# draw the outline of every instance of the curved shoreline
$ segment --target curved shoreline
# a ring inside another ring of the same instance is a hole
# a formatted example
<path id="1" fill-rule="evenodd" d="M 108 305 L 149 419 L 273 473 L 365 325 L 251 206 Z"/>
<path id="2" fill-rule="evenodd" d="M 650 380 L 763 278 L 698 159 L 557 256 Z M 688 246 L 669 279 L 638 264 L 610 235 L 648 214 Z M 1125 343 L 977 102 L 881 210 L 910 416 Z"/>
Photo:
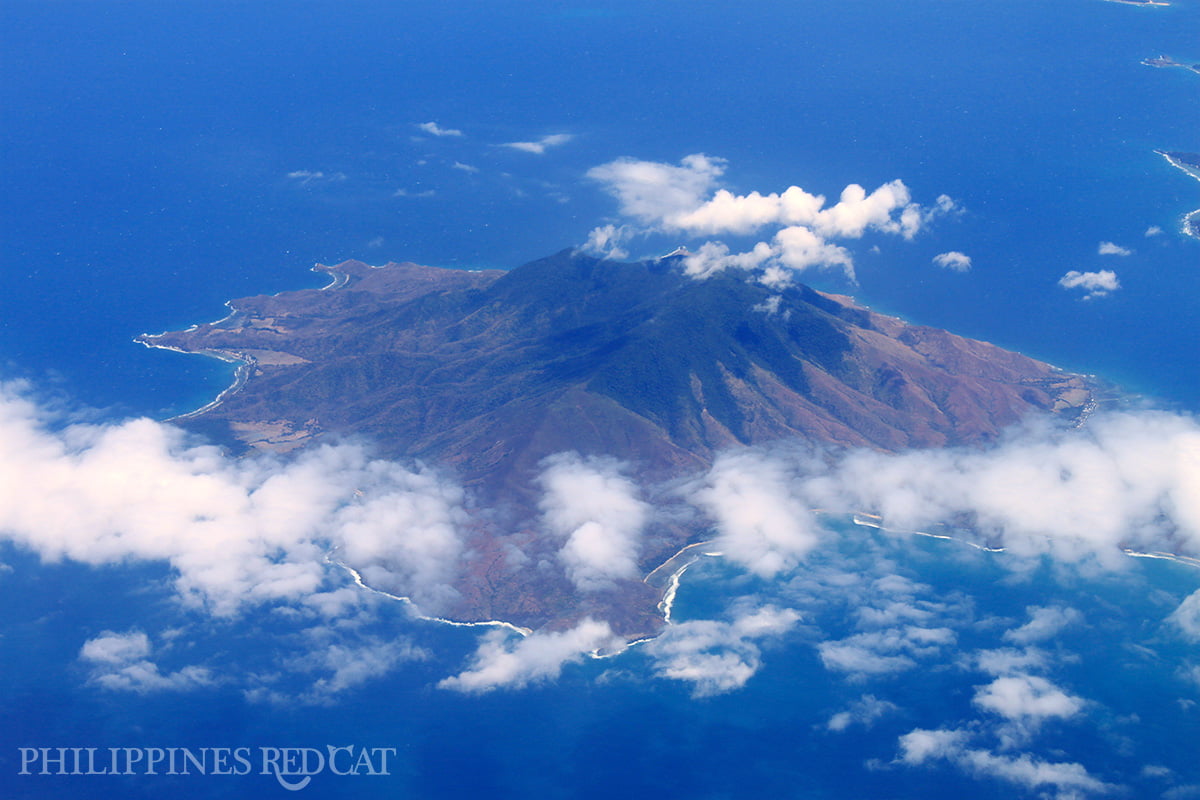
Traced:
<path id="1" fill-rule="evenodd" d="M 717 540 L 713 539 L 687 545 L 646 575 L 642 582 L 654 588 L 662 588 L 663 594 L 657 607 L 667 625 L 672 624 L 672 612 L 676 596 L 684 573 L 703 557 L 721 557 L 723 553 L 711 549 Z M 666 575 L 665 582 L 659 572 Z"/>
<path id="2" fill-rule="evenodd" d="M 197 409 L 170 417 L 165 421 L 172 422 L 191 419 L 216 409 L 227 399 L 245 386 L 257 365 L 257 361 L 253 356 L 217 350 L 185 350 L 169 345 L 154 342 L 166 333 L 153 334 L 145 333 L 134 338 L 134 342 L 151 349 L 161 349 L 189 355 L 199 355 L 214 358 L 227 363 L 237 364 L 233 381 L 212 400 Z M 346 286 L 353 277 L 346 271 L 318 263 L 313 266 L 310 271 L 327 273 L 331 280 L 318 291 L 336 290 Z M 232 305 L 233 300 L 225 303 L 229 311 L 224 317 L 209 323 L 202 323 L 215 328 L 236 316 L 240 311 Z M 201 324 L 193 324 L 186 330 L 191 331 L 199 328 Z M 281 290 L 272 296 L 277 296 L 293 290 Z M 382 269 L 373 265 L 372 269 Z"/>
<path id="3" fill-rule="evenodd" d="M 704 557 L 723 557 L 724 553 L 714 548 L 719 542 L 718 537 L 686 545 L 644 577 L 642 582 L 654 588 L 662 588 L 664 594 L 657 607 L 662 615 L 666 626 L 674 625 L 672 614 L 674 602 L 686 571 Z M 326 562 L 346 570 L 358 588 L 408 605 L 416 619 L 459 627 L 494 627 L 505 628 L 525 637 L 533 635 L 536 631 L 502 620 L 490 620 L 466 622 L 422 614 L 409 597 L 392 594 L 366 584 L 359 571 L 332 557 L 332 552 L 325 555 Z M 888 528 L 879 515 L 862 512 L 832 512 L 814 508 L 813 513 L 817 516 L 846 519 L 854 525 L 871 528 L 890 535 L 918 536 L 958 543 L 986 553 L 1006 553 L 1008 548 L 987 546 L 967 539 L 945 534 L 925 531 Z M 1200 569 L 1200 558 L 1161 551 L 1144 552 L 1121 546 L 1119 552 L 1129 557 L 1172 561 L 1191 568 Z M 658 639 L 659 634 L 629 640 L 620 648 L 609 651 L 591 651 L 585 654 L 593 658 L 606 658 L 616 656 L 628 648 Z"/>
<path id="4" fill-rule="evenodd" d="M 149 349 L 162 349 L 189 355 L 199 355 L 213 358 L 228 363 L 237 364 L 232 383 L 220 392 L 213 400 L 194 410 L 170 417 L 165 421 L 170 422 L 186 420 L 199 416 L 216 408 L 229 397 L 245 386 L 257 365 L 257 361 L 251 356 L 243 354 L 237 355 L 225 351 L 207 350 L 189 351 L 168 345 L 155 343 L 153 340 L 162 334 L 142 334 L 133 340 Z"/>
<path id="5" fill-rule="evenodd" d="M 1181 221 L 1181 233 L 1192 238 L 1200 239 L 1200 208 L 1184 215 Z M 1169 164 L 1200 182 L 1200 168 L 1188 165 L 1180 160 L 1174 155 L 1167 151 L 1157 149 L 1153 151 L 1162 156 Z"/>
<path id="6" fill-rule="evenodd" d="M 502 627 L 526 637 L 533 633 L 532 629 L 525 628 L 503 620 L 492 620 L 468 622 L 454 620 L 422 614 L 417 606 L 409 597 L 397 595 L 373 587 L 366 583 L 358 570 L 332 557 L 332 553 L 327 553 L 325 557 L 326 563 L 339 567 L 349 573 L 357 586 L 364 590 L 404 604 L 413 612 L 414 618 L 424 621 L 441 623 L 457 627 Z"/>

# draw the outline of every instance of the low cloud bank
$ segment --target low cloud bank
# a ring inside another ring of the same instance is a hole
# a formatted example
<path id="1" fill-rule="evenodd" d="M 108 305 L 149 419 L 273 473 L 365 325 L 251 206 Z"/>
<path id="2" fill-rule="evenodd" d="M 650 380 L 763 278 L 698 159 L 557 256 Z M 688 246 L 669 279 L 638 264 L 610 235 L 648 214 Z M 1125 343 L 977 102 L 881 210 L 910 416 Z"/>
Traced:
<path id="1" fill-rule="evenodd" d="M 1052 420 L 1036 419 L 1010 429 L 1000 441 L 986 448 L 964 447 L 887 453 L 866 449 L 829 449 L 793 443 L 731 451 L 720 456 L 704 479 L 694 484 L 687 498 L 711 518 L 721 549 L 729 558 L 765 578 L 793 569 L 825 536 L 811 509 L 878 514 L 886 527 L 899 530 L 949 532 L 1025 556 L 1047 553 L 1072 562 L 1092 557 L 1113 565 L 1125 549 L 1200 552 L 1200 424 L 1190 416 L 1158 411 L 1096 413 L 1083 428 L 1069 428 Z M 1041 629 L 1072 622 L 1045 608 L 1014 641 L 1034 640 Z"/>
<path id="2" fill-rule="evenodd" d="M 52 562 L 65 558 L 97 566 L 140 560 L 168 562 L 176 572 L 175 587 L 182 601 L 222 616 L 234 615 L 247 606 L 275 602 L 301 603 L 317 613 L 339 614 L 354 597 L 334 587 L 326 554 L 332 552 L 387 590 L 411 595 L 418 604 L 435 610 L 453 597 L 452 582 L 463 547 L 458 527 L 464 517 L 462 489 L 427 470 L 371 458 L 364 448 L 354 445 L 322 446 L 289 460 L 260 456 L 232 460 L 215 447 L 194 442 L 175 426 L 138 418 L 114 424 L 61 424 L 29 398 L 27 386 L 0 384 L 0 535 Z"/>
<path id="3" fill-rule="evenodd" d="M 36 404 L 27 386 L 0 383 L 0 536 L 50 561 L 65 559 L 96 565 L 158 560 L 172 566 L 179 600 L 223 617 L 257 606 L 286 604 L 312 617 L 334 618 L 353 613 L 364 601 L 329 559 L 352 565 L 373 586 L 411 597 L 426 612 L 450 605 L 465 549 L 466 501 L 462 488 L 426 469 L 373 458 L 357 444 L 319 446 L 290 459 L 261 456 L 234 459 L 166 424 L 139 418 L 111 424 L 72 423 Z M 708 472 L 673 490 L 700 525 L 707 519 L 726 558 L 762 579 L 813 577 L 796 570 L 828 536 L 811 508 L 878 513 L 888 528 L 957 531 L 1017 553 L 1116 564 L 1123 548 L 1200 552 L 1200 425 L 1190 416 L 1156 411 L 1097 414 L 1080 430 L 1037 419 L 1014 429 L 992 447 L 883 453 L 867 450 L 830 450 L 792 443 L 726 452 Z M 557 560 L 580 591 L 592 592 L 638 576 L 644 532 L 658 514 L 620 462 L 565 454 L 543 462 L 541 523 L 561 541 Z M 862 589 L 871 599 L 853 606 L 854 629 L 818 645 L 824 666 L 853 680 L 901 672 L 940 657 L 956 644 L 955 628 L 943 622 L 951 607 L 919 599 L 916 584 L 890 575 Z M 697 694 L 713 694 L 742 686 L 760 665 L 760 642 L 784 633 L 797 622 L 797 611 L 752 606 L 725 620 L 678 624 L 649 648 L 659 676 L 691 682 Z M 1045 656 L 1034 647 L 1080 621 L 1078 612 L 1062 606 L 1035 607 L 987 658 L 992 682 L 979 690 L 976 706 L 1029 729 L 1040 714 L 1068 715 L 1077 699 L 1035 676 Z M 568 631 L 540 632 L 518 642 L 501 632 L 486 636 L 470 666 L 442 686 L 471 693 L 549 679 L 584 653 L 623 645 L 603 620 L 584 620 Z M 146 633 L 106 633 L 88 642 L 80 656 L 98 685 L 135 691 L 201 685 L 211 677 L 202 671 L 160 670 Z M 413 656 L 378 643 L 322 643 L 329 667 L 357 646 L 355 671 L 333 671 L 321 688 L 335 693 Z M 1175 611 L 1170 622 L 1184 637 L 1200 639 L 1200 592 Z"/>
<path id="4" fill-rule="evenodd" d="M 1037 419 L 1012 430 L 997 444 L 987 449 L 958 448 L 886 454 L 860 449 L 830 456 L 810 453 L 799 458 L 810 470 L 799 491 L 814 507 L 869 511 L 880 514 L 889 527 L 919 531 L 943 524 L 969 532 L 1021 554 L 1048 552 L 1073 561 L 1088 555 L 1115 556 L 1121 547 L 1200 550 L 1200 425 L 1191 417 L 1164 412 L 1145 411 L 1095 415 L 1082 429 L 1070 429 Z"/>

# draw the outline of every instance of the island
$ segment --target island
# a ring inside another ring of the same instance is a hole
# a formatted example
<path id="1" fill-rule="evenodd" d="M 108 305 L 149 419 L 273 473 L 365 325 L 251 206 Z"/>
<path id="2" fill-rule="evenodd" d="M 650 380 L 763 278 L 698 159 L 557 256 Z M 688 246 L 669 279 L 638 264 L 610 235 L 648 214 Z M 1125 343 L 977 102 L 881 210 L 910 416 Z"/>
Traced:
<path id="1" fill-rule="evenodd" d="M 383 456 L 421 461 L 448 472 L 471 493 L 477 512 L 465 526 L 469 539 L 452 606 L 435 610 L 438 617 L 464 622 L 500 620 L 523 629 L 565 628 L 587 617 L 608 620 L 616 632 L 632 640 L 658 633 L 664 624 L 664 598 L 674 591 L 673 573 L 713 535 L 710 524 L 658 519 L 646 529 L 637 567 L 643 577 L 617 581 L 602 591 L 579 591 L 555 556 L 563 541 L 544 531 L 538 477 L 548 459 L 565 452 L 620 461 L 649 493 L 705 472 L 725 449 L 789 440 L 890 451 L 987 443 L 1028 414 L 1047 414 L 1081 422 L 1097 404 L 1096 382 L 990 344 L 876 313 L 846 296 L 821 292 L 799 284 L 772 290 L 735 269 L 697 280 L 682 269 L 686 253 L 634 263 L 598 259 L 572 249 L 510 270 L 466 271 L 394 262 L 377 268 L 355 261 L 313 268 L 331 278 L 326 287 L 232 300 L 226 318 L 180 331 L 138 337 L 147 346 L 218 357 L 238 364 L 236 380 L 216 401 L 176 421 L 241 450 L 294 451 L 351 434 L 372 441 Z"/>
<path id="2" fill-rule="evenodd" d="M 1188 152 L 1171 152 L 1160 150 L 1154 151 L 1162 156 L 1173 166 L 1200 181 L 1200 153 Z M 1185 215 L 1182 221 L 1182 229 L 1183 233 L 1194 238 L 1200 239 L 1200 208 Z"/>
<path id="3" fill-rule="evenodd" d="M 1144 65 L 1160 68 L 1182 68 L 1200 74 L 1200 63 L 1194 64 L 1188 64 L 1179 62 L 1168 56 L 1164 55 L 1143 59 L 1141 63 Z"/>

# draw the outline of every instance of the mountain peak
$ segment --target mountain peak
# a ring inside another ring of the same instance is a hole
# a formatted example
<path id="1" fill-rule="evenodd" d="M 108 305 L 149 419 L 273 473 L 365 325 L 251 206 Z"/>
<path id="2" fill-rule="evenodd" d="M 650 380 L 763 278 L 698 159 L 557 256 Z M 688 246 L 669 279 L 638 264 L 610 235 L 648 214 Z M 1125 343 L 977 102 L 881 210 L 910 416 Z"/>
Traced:
<path id="1" fill-rule="evenodd" d="M 629 461 L 641 480 L 656 481 L 705 470 L 720 450 L 796 437 L 815 443 L 891 450 L 984 442 L 1030 412 L 1080 414 L 1093 400 L 1087 380 L 995 346 L 872 312 L 849 299 L 797 285 L 774 291 L 731 270 L 699 280 L 685 275 L 676 257 L 627 264 L 566 250 L 506 272 L 470 272 L 392 263 L 376 269 L 356 262 L 322 268 L 336 278 L 328 287 L 232 300 L 233 314 L 218 322 L 142 339 L 148 344 L 242 361 L 238 383 L 219 400 L 185 421 L 252 448 L 289 450 L 329 435 L 364 434 L 386 456 L 419 458 L 452 470 L 486 502 L 504 499 L 518 520 L 532 518 L 537 501 L 535 482 L 544 458 L 565 451 Z M 536 626 L 556 617 L 557 611 L 528 612 L 528 593 L 511 588 L 489 594 L 473 584 L 464 587 L 464 617 L 500 615 Z M 651 603 L 629 617 L 630 631 L 645 629 L 654 609 Z M 678 531 L 661 536 L 668 549 L 695 534 Z M 487 551 L 490 533 L 477 545 Z"/>
<path id="2" fill-rule="evenodd" d="M 356 262 L 321 269 L 339 277 L 327 288 L 234 300 L 228 320 L 143 340 L 149 344 L 220 354 L 249 364 L 246 385 L 203 414 L 204 421 L 225 423 L 233 437 L 255 447 L 290 446 L 323 432 L 367 434 L 377 439 L 386 453 L 455 462 L 470 483 L 509 484 L 512 470 L 535 463 L 586 428 L 585 447 L 668 471 L 683 462 L 701 467 L 723 446 L 760 443 L 789 436 L 890 450 L 985 441 L 1029 411 L 1078 411 L 1090 397 L 1085 381 L 1027 357 L 935 329 L 914 326 L 802 285 L 772 290 L 732 270 L 700 280 L 686 276 L 672 258 L 630 263 L 600 259 L 569 249 L 508 271 L 469 272 L 397 263 L 374 269 Z M 556 424 L 571 425 L 572 436 L 550 430 Z"/>

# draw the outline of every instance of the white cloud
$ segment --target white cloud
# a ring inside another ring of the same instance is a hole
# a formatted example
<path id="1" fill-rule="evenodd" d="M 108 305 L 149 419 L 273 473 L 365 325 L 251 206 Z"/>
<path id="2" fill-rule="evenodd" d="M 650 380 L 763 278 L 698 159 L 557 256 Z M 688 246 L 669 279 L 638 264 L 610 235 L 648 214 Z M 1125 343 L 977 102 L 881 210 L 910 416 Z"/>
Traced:
<path id="1" fill-rule="evenodd" d="M 537 632 L 514 641 L 510 632 L 503 630 L 494 630 L 485 635 L 471 660 L 470 668 L 458 675 L 444 679 L 437 684 L 443 688 L 469 693 L 481 693 L 500 688 L 520 688 L 533 683 L 557 678 L 565 664 L 580 662 L 585 654 L 624 648 L 624 641 L 613 633 L 608 623 L 585 619 L 569 630 L 554 632 Z"/>
<path id="2" fill-rule="evenodd" d="M 456 160 L 451 166 L 454 169 L 470 174 L 475 174 L 480 172 L 479 168 Z"/>
<path id="3" fill-rule="evenodd" d="M 725 160 L 694 153 L 682 159 L 680 166 L 623 158 L 592 168 L 587 173 L 588 177 L 600 182 L 619 201 L 621 213 L 644 224 L 655 225 L 689 212 L 699 206 L 725 168 Z"/>
<path id="4" fill-rule="evenodd" d="M 1200 664 L 1186 664 L 1180 669 L 1179 673 L 1182 678 L 1194 684 L 1198 688 L 1200 688 Z M 1178 701 L 1182 707 L 1187 708 L 1194 706 L 1196 701 L 1181 697 Z"/>
<path id="5" fill-rule="evenodd" d="M 1168 618 L 1171 623 L 1176 626 L 1185 637 L 1194 642 L 1200 643 L 1200 589 L 1187 597 Z"/>
<path id="6" fill-rule="evenodd" d="M 605 258 L 620 260 L 628 257 L 629 253 L 623 246 L 624 242 L 628 240 L 630 233 L 626 227 L 609 224 L 594 229 L 590 232 L 587 240 L 583 246 L 584 250 L 598 255 Z"/>
<path id="7" fill-rule="evenodd" d="M 339 172 L 327 174 L 322 171 L 297 170 L 287 173 L 286 177 L 296 181 L 302 186 L 308 186 L 315 183 L 322 183 L 339 182 L 347 180 L 348 176 L 344 172 Z"/>
<path id="8" fill-rule="evenodd" d="M 817 544 L 819 527 L 806 506 L 792 491 L 794 476 L 781 461 L 750 451 L 726 453 L 717 458 L 702 487 L 693 491 L 692 500 L 710 514 L 716 522 L 720 534 L 717 544 L 726 557 L 765 578 L 793 568 Z"/>
<path id="9" fill-rule="evenodd" d="M 1085 705 L 1080 698 L 1067 694 L 1045 678 L 1026 674 L 1017 674 L 997 678 L 985 686 L 978 687 L 972 702 L 977 706 L 1000 715 L 1008 719 L 1026 723 L 1033 723 L 1046 718 L 1070 718 L 1079 713 Z"/>
<path id="10" fill-rule="evenodd" d="M 1120 288 L 1120 284 L 1115 272 L 1108 270 L 1101 270 L 1097 272 L 1082 272 L 1073 270 L 1068 272 L 1059 280 L 1058 285 L 1065 289 L 1082 289 L 1085 293 L 1085 299 L 1091 299 L 1104 296 Z"/>
<path id="11" fill-rule="evenodd" d="M 543 154 L 548 148 L 559 146 L 568 142 L 575 138 L 570 134 L 552 134 L 535 141 L 513 142 L 505 143 L 501 146 L 533 154 Z"/>
<path id="12" fill-rule="evenodd" d="M 750 251 L 734 254 L 722 242 L 707 242 L 684 258 L 685 274 L 701 279 L 707 278 L 721 271 L 731 268 L 749 271 L 762 270 L 760 282 L 773 288 L 783 288 L 792 283 L 794 273 L 816 267 L 840 267 L 849 280 L 855 280 L 852 257 L 847 250 L 822 239 L 807 228 L 792 225 L 777 232 L 772 243 L 760 242 Z"/>
<path id="13" fill-rule="evenodd" d="M 538 480 L 544 492 L 539 504 L 546 525 L 552 532 L 566 540 L 558 554 L 575 586 L 583 591 L 595 591 L 611 587 L 614 580 L 636 578 L 639 574 L 637 560 L 640 550 L 640 533 L 649 516 L 650 506 L 638 498 L 637 486 L 621 472 L 621 465 L 610 459 L 585 459 L 574 453 L 562 453 L 545 460 Z"/>
<path id="14" fill-rule="evenodd" d="M 773 254 L 779 265 L 793 272 L 800 272 L 813 267 L 841 267 L 849 280 L 855 280 L 852 257 L 845 248 L 826 241 L 809 229 L 801 226 L 790 226 L 780 230 L 775 234 L 774 241 L 775 248 Z M 774 273 L 769 268 L 763 282 L 770 286 L 780 286 L 786 284 L 787 271 Z"/>
<path id="15" fill-rule="evenodd" d="M 435 122 L 417 123 L 417 127 L 424 132 L 437 137 L 463 137 L 463 131 L 456 129 L 442 128 Z"/>
<path id="16" fill-rule="evenodd" d="M 900 751 L 900 760 L 911 765 L 921 764 L 931 759 L 944 758 L 947 754 L 959 751 L 968 737 L 965 731 L 952 729 L 916 729 L 899 737 Z"/>
<path id="17" fill-rule="evenodd" d="M 651 230 L 699 237 L 729 235 L 745 236 L 767 228 L 772 230 L 770 241 L 760 241 L 748 251 L 733 254 L 724 242 L 706 241 L 686 261 L 687 274 L 702 279 L 724 269 L 763 270 L 762 281 L 773 286 L 787 285 L 793 273 L 814 267 L 839 267 L 853 280 L 853 261 L 850 252 L 830 239 L 858 239 L 870 230 L 911 239 L 936 216 L 956 209 L 953 200 L 941 195 L 934 208 L 926 209 L 912 202 L 908 188 L 898 179 L 870 191 L 855 183 L 844 188 L 837 203 L 827 207 L 825 198 L 793 185 L 781 193 L 739 195 L 716 185 L 726 165 L 725 160 L 692 153 L 677 165 L 624 158 L 595 167 L 587 173 L 618 200 L 621 213 Z"/>
<path id="18" fill-rule="evenodd" d="M 262 686 L 249 690 L 246 697 L 253 701 L 267 701 L 278 705 L 289 706 L 299 703 L 314 705 L 329 705 L 335 702 L 339 694 L 385 676 L 401 663 L 424 660 L 429 657 L 427 652 L 400 638 L 383 639 L 376 636 L 365 636 L 353 641 L 345 639 L 329 628 L 319 627 L 305 631 L 304 641 L 299 645 L 303 652 L 285 660 L 282 666 L 291 673 L 320 675 L 302 693 L 292 694 Z"/>
<path id="19" fill-rule="evenodd" d="M 867 694 L 851 705 L 849 709 L 835 714 L 829 719 L 826 725 L 827 729 L 834 732 L 842 732 L 854 725 L 858 725 L 869 728 L 879 719 L 888 714 L 897 711 L 898 707 L 893 703 L 878 699 L 873 695 Z"/>
<path id="20" fill-rule="evenodd" d="M 657 221 L 668 230 L 685 232 L 695 235 L 750 234 L 766 226 L 805 227 L 823 237 L 859 238 L 868 230 L 877 230 L 910 238 L 918 232 L 925 219 L 924 212 L 912 203 L 910 192 L 901 181 L 896 180 L 881 186 L 869 193 L 859 184 L 851 184 L 844 189 L 837 203 L 826 208 L 824 196 L 810 194 L 797 186 L 790 187 L 781 194 L 760 194 L 736 195 L 724 189 L 717 190 L 712 198 L 691 209 L 664 215 Z M 622 196 L 619 187 L 615 194 Z"/>
<path id="21" fill-rule="evenodd" d="M 1109 241 L 1101 241 L 1098 247 L 1098 255 L 1109 255 L 1126 256 L 1131 255 L 1133 251 Z"/>
<path id="22" fill-rule="evenodd" d="M 1024 645 L 1041 642 L 1054 637 L 1064 628 L 1082 622 L 1082 614 L 1073 608 L 1060 606 L 1039 607 L 1031 606 L 1026 609 L 1030 616 L 1030 620 L 1019 628 L 1007 631 L 1003 636 L 1006 641 Z"/>
<path id="23" fill-rule="evenodd" d="M 917 666 L 917 659 L 939 656 L 943 648 L 955 644 L 956 636 L 949 628 L 927 628 L 919 626 L 902 626 L 856 634 L 844 639 L 822 642 L 818 647 L 818 655 L 827 670 L 849 673 L 855 680 L 875 675 L 885 675 L 906 671 Z"/>
<path id="24" fill-rule="evenodd" d="M 974 654 L 973 659 L 979 670 L 994 675 L 1002 675 L 1046 669 L 1050 663 L 1045 651 L 1035 648 L 999 648 L 980 651 Z"/>
<path id="25" fill-rule="evenodd" d="M 217 448 L 194 443 L 180 429 L 142 418 L 107 425 L 79 424 L 53 428 L 47 414 L 12 384 L 0 386 L 0 535 L 52 562 L 65 558 L 97 566 L 141 560 L 169 562 L 175 573 L 175 586 L 183 602 L 222 615 L 236 614 L 245 606 L 271 602 L 308 603 L 312 609 L 331 613 L 341 601 L 332 591 L 345 577 L 331 569 L 323 557 L 331 550 L 362 573 L 435 609 L 454 593 L 449 587 L 461 558 L 462 490 L 429 472 L 371 458 L 361 446 L 320 446 L 288 459 L 260 456 L 232 460 Z"/>
<path id="26" fill-rule="evenodd" d="M 890 528 L 927 531 L 941 524 L 952 524 L 1022 554 L 1049 552 L 1070 560 L 1099 555 L 1119 559 L 1121 547 L 1156 549 L 1176 547 L 1200 551 L 1200 425 L 1190 417 L 1162 412 L 1127 412 L 1094 415 L 1082 429 L 1068 429 L 1035 419 L 1008 432 L 998 444 L 985 450 L 955 448 L 887 454 L 857 449 L 826 459 L 800 455 L 797 471 L 808 471 L 804 481 L 793 483 L 793 493 L 804 496 L 810 506 L 879 513 Z"/>
<path id="27" fill-rule="evenodd" d="M 972 265 L 972 261 L 970 257 L 961 252 L 955 251 L 949 251 L 934 256 L 933 263 L 937 266 L 959 272 L 964 272 L 969 271 Z"/>
<path id="28" fill-rule="evenodd" d="M 1117 788 L 1092 776 L 1083 765 L 1073 762 L 1047 762 L 1027 754 L 1011 755 L 998 755 L 986 749 L 966 746 L 971 734 L 965 731 L 950 729 L 916 729 L 899 737 L 901 762 L 910 765 L 922 765 L 931 761 L 944 760 L 973 776 L 994 778 L 1007 781 L 1030 790 L 1050 789 L 1056 791 L 1054 796 L 1063 799 L 1080 797 L 1080 792 L 1093 793 L 1107 793 Z"/>
<path id="29" fill-rule="evenodd" d="M 183 691 L 213 684 L 215 680 L 207 669 L 196 666 L 185 667 L 175 672 L 164 674 L 150 659 L 152 649 L 148 636 L 142 631 L 133 631 L 123 634 L 106 631 L 97 637 L 88 641 L 82 646 L 79 658 L 90 667 L 89 681 L 106 689 L 116 691 L 130 691 L 141 694 L 162 691 Z"/>
<path id="30" fill-rule="evenodd" d="M 791 629 L 800 617 L 794 610 L 766 606 L 755 610 L 743 611 L 731 622 L 697 620 L 672 625 L 659 637 L 645 646 L 654 659 L 655 670 L 660 676 L 693 684 L 693 696 L 709 696 L 741 688 L 761 667 L 761 652 L 757 643 L 760 639 L 779 636 Z"/>
<path id="31" fill-rule="evenodd" d="M 1153 225 L 1148 227 L 1144 235 L 1147 237 L 1152 237 L 1160 235 L 1163 233 L 1163 229 L 1159 226 Z"/>
<path id="32" fill-rule="evenodd" d="M 131 631 L 126 634 L 118 634 L 107 630 L 96 638 L 87 641 L 81 649 L 80 658 L 86 661 L 99 664 L 114 665 L 126 663 L 147 657 L 151 651 L 151 646 L 147 635 L 140 631 Z"/>

